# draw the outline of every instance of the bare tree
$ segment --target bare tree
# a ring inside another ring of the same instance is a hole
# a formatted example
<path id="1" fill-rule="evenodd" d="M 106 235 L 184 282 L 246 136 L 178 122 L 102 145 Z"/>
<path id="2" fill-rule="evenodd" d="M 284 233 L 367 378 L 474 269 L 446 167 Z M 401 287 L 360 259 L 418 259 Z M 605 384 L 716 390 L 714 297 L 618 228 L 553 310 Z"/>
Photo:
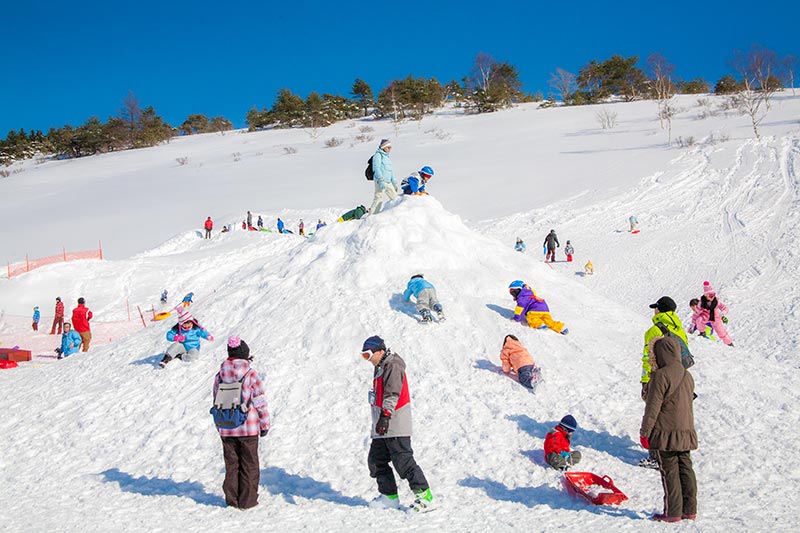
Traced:
<path id="1" fill-rule="evenodd" d="M 128 147 L 135 146 L 137 136 L 140 126 L 143 114 L 139 101 L 136 97 L 132 90 L 129 90 L 127 97 L 122 102 L 123 106 L 120 112 L 120 117 L 125 123 Z"/>
<path id="2" fill-rule="evenodd" d="M 605 107 L 596 113 L 596 117 L 602 128 L 603 129 L 613 129 L 616 125 L 617 113 L 609 110 Z"/>
<path id="3" fill-rule="evenodd" d="M 786 78 L 789 83 L 792 90 L 792 95 L 795 96 L 794 77 L 794 71 L 798 64 L 798 58 L 792 55 L 788 55 L 784 57 L 782 62 Z"/>
<path id="4" fill-rule="evenodd" d="M 732 65 L 741 76 L 742 89 L 732 97 L 732 101 L 739 110 L 750 117 L 756 138 L 760 139 L 758 126 L 763 120 L 771 107 L 770 100 L 776 91 L 780 89 L 780 83 L 776 76 L 779 72 L 778 56 L 773 51 L 755 45 L 745 54 L 736 50 Z"/>
<path id="5" fill-rule="evenodd" d="M 659 113 L 660 120 L 662 121 L 662 128 L 665 124 L 668 134 L 668 143 L 671 147 L 672 118 L 679 112 L 675 105 L 675 98 L 673 94 L 671 97 L 660 102 Z"/>
<path id="6" fill-rule="evenodd" d="M 556 68 L 556 72 L 551 74 L 549 85 L 566 105 L 573 93 L 577 88 L 576 75 L 561 68 Z"/>
<path id="7" fill-rule="evenodd" d="M 480 52 L 476 57 L 471 78 L 473 86 L 477 85 L 484 93 L 488 92 L 493 69 L 496 62 L 491 55 Z"/>
<path id="8" fill-rule="evenodd" d="M 671 78 L 675 68 L 674 65 L 670 64 L 662 54 L 658 53 L 653 53 L 648 57 L 647 62 L 651 70 L 653 77 L 653 88 L 658 104 L 660 121 L 662 129 L 669 127 L 671 132 L 671 118 L 674 110 L 667 110 L 667 107 L 671 106 L 670 101 L 675 93 L 675 85 Z"/>

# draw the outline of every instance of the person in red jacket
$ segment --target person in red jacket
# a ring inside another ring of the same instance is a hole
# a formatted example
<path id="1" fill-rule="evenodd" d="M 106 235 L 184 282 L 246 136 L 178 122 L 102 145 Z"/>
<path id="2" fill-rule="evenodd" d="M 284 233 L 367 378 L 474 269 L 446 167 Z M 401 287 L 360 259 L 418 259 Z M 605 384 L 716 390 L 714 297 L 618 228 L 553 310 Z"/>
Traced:
<path id="1" fill-rule="evenodd" d="M 547 463 L 554 468 L 560 470 L 566 470 L 570 467 L 578 463 L 581 459 L 581 455 L 579 451 L 570 451 L 570 443 L 572 434 L 577 428 L 577 423 L 574 417 L 568 414 L 561 419 L 560 423 L 551 430 L 547 435 L 544 442 L 544 452 Z"/>
<path id="2" fill-rule="evenodd" d="M 61 336 L 64 320 L 64 305 L 59 296 L 56 299 L 55 311 L 55 315 L 50 334 L 55 336 L 56 332 L 57 327 L 57 333 Z"/>
<path id="3" fill-rule="evenodd" d="M 205 222 L 204 226 L 205 230 L 205 239 L 211 239 L 211 231 L 213 228 L 213 222 L 210 216 L 209 216 Z"/>
<path id="4" fill-rule="evenodd" d="M 81 347 L 81 351 L 86 352 L 88 350 L 92 336 L 89 323 L 93 316 L 92 312 L 85 306 L 85 299 L 81 297 L 77 300 L 78 306 L 72 311 L 72 321 L 73 329 L 80 335 L 82 340 Z"/>

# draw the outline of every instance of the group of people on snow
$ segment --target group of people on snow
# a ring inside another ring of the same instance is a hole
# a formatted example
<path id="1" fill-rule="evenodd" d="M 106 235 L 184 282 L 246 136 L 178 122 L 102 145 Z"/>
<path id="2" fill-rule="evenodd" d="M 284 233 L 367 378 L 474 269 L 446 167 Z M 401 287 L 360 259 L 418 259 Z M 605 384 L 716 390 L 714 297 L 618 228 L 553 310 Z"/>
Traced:
<path id="1" fill-rule="evenodd" d="M 60 296 L 56 297 L 53 323 L 51 328 L 50 335 L 61 335 L 61 343 L 55 350 L 59 360 L 80 351 L 88 351 L 92 336 L 90 322 L 93 317 L 92 311 L 87 308 L 83 297 L 78 298 L 76 307 L 72 310 L 71 322 L 65 321 L 65 308 Z M 38 332 L 38 324 L 41 318 L 39 307 L 35 305 L 33 316 L 33 330 Z"/>

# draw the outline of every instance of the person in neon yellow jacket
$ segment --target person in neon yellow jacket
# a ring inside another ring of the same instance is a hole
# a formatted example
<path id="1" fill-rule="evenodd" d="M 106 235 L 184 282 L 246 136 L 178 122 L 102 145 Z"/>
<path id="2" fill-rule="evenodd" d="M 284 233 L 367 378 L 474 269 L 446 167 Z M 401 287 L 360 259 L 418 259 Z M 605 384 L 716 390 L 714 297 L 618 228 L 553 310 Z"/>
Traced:
<path id="1" fill-rule="evenodd" d="M 663 336 L 661 331 L 656 324 L 661 323 L 665 325 L 670 331 L 682 339 L 688 346 L 688 338 L 680 320 L 676 313 L 677 306 L 674 300 L 667 296 L 663 296 L 655 303 L 648 306 L 654 310 L 654 315 L 652 318 L 653 326 L 648 329 L 644 335 L 644 343 L 642 361 L 642 370 L 641 381 L 643 398 L 646 394 L 647 386 L 650 380 L 651 367 L 650 363 L 649 348 L 651 343 L 655 338 Z"/>

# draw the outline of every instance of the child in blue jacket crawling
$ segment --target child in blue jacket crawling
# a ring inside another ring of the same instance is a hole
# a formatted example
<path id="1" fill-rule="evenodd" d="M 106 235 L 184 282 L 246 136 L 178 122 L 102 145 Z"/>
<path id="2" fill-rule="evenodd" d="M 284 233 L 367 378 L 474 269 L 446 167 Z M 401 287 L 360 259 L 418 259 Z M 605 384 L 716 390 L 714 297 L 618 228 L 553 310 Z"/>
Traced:
<path id="1" fill-rule="evenodd" d="M 401 188 L 405 195 L 417 195 L 428 194 L 425 189 L 428 181 L 434 174 L 433 169 L 429 166 L 423 166 L 422 169 L 415 174 L 413 174 L 406 178 L 401 183 Z"/>
<path id="2" fill-rule="evenodd" d="M 406 302 L 410 301 L 411 295 L 417 299 L 416 306 L 417 310 L 422 316 L 422 322 L 428 322 L 432 321 L 431 309 L 436 312 L 438 321 L 444 321 L 445 319 L 442 306 L 439 301 L 437 296 L 435 287 L 431 283 L 424 279 L 423 274 L 416 274 L 410 278 L 403 296 Z"/>

